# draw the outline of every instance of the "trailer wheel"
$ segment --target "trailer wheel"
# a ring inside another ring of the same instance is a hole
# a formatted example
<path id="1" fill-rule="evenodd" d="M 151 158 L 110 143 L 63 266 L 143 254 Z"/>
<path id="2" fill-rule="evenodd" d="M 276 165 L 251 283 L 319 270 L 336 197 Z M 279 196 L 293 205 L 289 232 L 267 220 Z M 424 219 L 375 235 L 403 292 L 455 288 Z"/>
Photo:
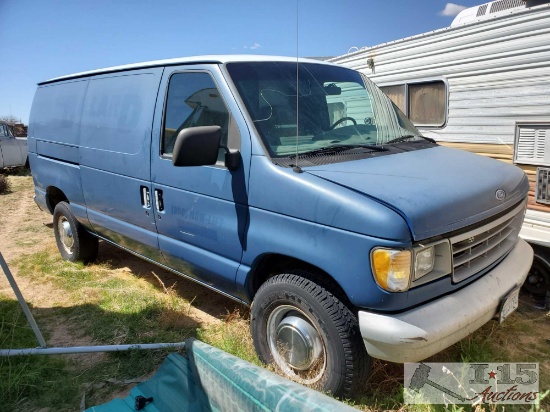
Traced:
<path id="1" fill-rule="evenodd" d="M 94 236 L 87 232 L 85 228 L 78 222 L 72 213 L 67 202 L 60 202 L 55 206 L 53 217 L 53 227 L 57 245 L 61 255 L 65 259 L 72 262 L 81 261 L 86 263 L 95 260 L 98 250 L 98 239 Z"/>
<path id="2" fill-rule="evenodd" d="M 286 377 L 303 384 L 325 392 L 330 392 L 335 396 L 344 396 L 352 394 L 360 384 L 364 383 L 370 370 L 370 358 L 366 352 L 355 315 L 333 295 L 321 286 L 308 279 L 312 275 L 298 271 L 291 274 L 283 274 L 272 277 L 262 285 L 255 296 L 251 311 L 251 330 L 256 350 L 262 362 L 274 365 Z"/>
<path id="3" fill-rule="evenodd" d="M 534 260 L 526 280 L 523 286 L 524 290 L 536 296 L 544 296 L 550 289 L 550 262 L 549 253 L 542 248 L 535 245 L 531 245 L 534 250 Z"/>

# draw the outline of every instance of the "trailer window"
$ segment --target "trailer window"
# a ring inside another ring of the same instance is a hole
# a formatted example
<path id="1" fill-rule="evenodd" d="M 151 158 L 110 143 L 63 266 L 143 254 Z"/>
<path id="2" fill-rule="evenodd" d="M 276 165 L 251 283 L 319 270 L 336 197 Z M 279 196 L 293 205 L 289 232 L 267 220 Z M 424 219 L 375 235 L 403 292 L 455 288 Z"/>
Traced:
<path id="1" fill-rule="evenodd" d="M 395 85 L 391 86 L 381 87 L 381 89 L 396 105 L 403 113 L 407 113 L 406 106 L 406 85 Z"/>
<path id="2" fill-rule="evenodd" d="M 446 100 L 447 92 L 445 83 L 442 81 L 431 81 L 429 82 L 419 82 L 387 86 L 380 87 L 381 89 L 401 110 L 412 121 L 415 126 L 440 127 L 444 125 L 446 120 Z"/>
<path id="3" fill-rule="evenodd" d="M 441 81 L 436 82 L 409 84 L 409 111 L 408 116 L 415 125 L 430 126 L 442 126 L 445 122 L 445 84 Z"/>

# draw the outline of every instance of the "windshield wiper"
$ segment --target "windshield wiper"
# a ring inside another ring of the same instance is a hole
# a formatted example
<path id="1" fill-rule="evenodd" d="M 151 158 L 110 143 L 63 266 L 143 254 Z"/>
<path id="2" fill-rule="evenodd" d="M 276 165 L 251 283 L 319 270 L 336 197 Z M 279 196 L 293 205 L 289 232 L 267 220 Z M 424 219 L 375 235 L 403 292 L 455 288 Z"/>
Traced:
<path id="1" fill-rule="evenodd" d="M 412 135 L 407 135 L 398 137 L 391 140 L 383 144 L 388 144 L 397 143 L 414 138 L 419 137 L 424 139 L 432 143 L 436 143 L 436 141 L 434 139 L 420 135 L 414 135 L 410 134 Z"/>
<path id="2" fill-rule="evenodd" d="M 318 154 L 322 154 L 339 153 L 354 149 L 361 148 L 370 149 L 368 150 L 372 151 L 381 152 L 390 150 L 381 146 L 365 144 L 356 144 L 354 145 L 334 145 L 321 148 L 302 153 L 298 157 L 307 157 Z"/>

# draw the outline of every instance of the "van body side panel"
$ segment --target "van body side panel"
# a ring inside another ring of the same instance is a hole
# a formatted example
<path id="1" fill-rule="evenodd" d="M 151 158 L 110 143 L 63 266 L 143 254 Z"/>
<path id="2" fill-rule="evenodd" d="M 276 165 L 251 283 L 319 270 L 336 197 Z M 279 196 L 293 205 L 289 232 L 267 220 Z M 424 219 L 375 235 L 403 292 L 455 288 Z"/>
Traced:
<path id="1" fill-rule="evenodd" d="M 71 145 L 79 145 L 80 117 L 88 83 L 88 79 L 83 80 L 69 81 L 56 83 L 39 87 L 36 92 L 30 116 L 28 134 L 28 141 L 33 139 Z M 29 151 L 33 147 L 29 141 Z"/>
<path id="2" fill-rule="evenodd" d="M 69 145 L 61 143 L 49 142 L 40 140 L 36 142 L 36 149 L 38 153 L 43 156 L 52 159 L 59 160 L 74 164 L 79 164 L 79 151 L 78 146 L 74 145 Z"/>
<path id="3" fill-rule="evenodd" d="M 80 120 L 88 79 L 82 80 L 61 82 L 39 87 L 36 92 L 30 116 L 28 134 L 29 159 L 35 185 L 36 201 L 44 210 L 48 210 L 46 195 L 48 188 L 57 188 L 65 195 L 71 206 L 72 211 L 79 222 L 90 228 L 89 222 L 86 214 L 84 197 L 82 187 L 78 153 Z"/>
<path id="4" fill-rule="evenodd" d="M 152 123 L 159 82 L 162 74 L 162 67 L 100 76 L 91 78 L 85 99 L 81 120 L 80 158 L 81 172 L 86 204 L 91 225 L 99 235 L 115 243 L 133 250 L 153 260 L 162 261 L 158 248 L 155 217 L 146 201 L 144 193 L 150 192 L 150 152 Z"/>
<path id="5" fill-rule="evenodd" d="M 247 127 L 243 120 L 225 81 L 216 65 L 193 65 L 166 68 L 160 88 L 157 104 L 151 156 L 152 160 L 152 170 L 153 198 L 161 192 L 164 210 L 159 210 L 155 204 L 160 248 L 167 265 L 191 277 L 198 279 L 232 295 L 236 294 L 235 278 L 246 243 L 245 230 L 248 217 L 248 208 L 247 181 L 250 153 L 250 140 Z M 222 99 L 224 105 L 231 114 L 237 136 L 228 134 L 229 146 L 241 151 L 243 161 L 238 169 L 233 171 L 228 170 L 221 162 L 214 166 L 186 167 L 174 167 L 169 156 L 161 156 L 161 144 L 165 101 L 171 76 L 175 74 L 201 73 L 209 76 L 217 90 L 210 93 Z"/>
<path id="6" fill-rule="evenodd" d="M 30 159 L 33 169 L 35 185 L 35 192 L 39 191 L 44 193 L 44 197 L 40 196 L 36 198 L 37 202 L 45 209 L 42 210 L 48 210 L 48 205 L 45 198 L 48 187 L 55 187 L 60 189 L 66 196 L 70 204 L 73 213 L 79 222 L 89 227 L 89 224 L 83 199 L 82 189 L 80 175 L 81 170 L 79 166 L 74 164 L 34 154 L 30 154 Z M 41 198 L 44 204 L 40 203 Z"/>

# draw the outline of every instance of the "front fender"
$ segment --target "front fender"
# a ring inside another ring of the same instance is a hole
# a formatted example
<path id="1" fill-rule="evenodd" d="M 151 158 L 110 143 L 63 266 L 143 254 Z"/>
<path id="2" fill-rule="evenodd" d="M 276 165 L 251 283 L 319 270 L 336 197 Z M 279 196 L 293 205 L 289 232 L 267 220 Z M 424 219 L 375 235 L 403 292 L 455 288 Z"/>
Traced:
<path id="1" fill-rule="evenodd" d="M 381 299 L 388 299 L 389 294 L 378 287 L 373 279 L 370 268 L 370 251 L 374 246 L 403 247 L 403 242 L 383 240 L 294 218 L 260 209 L 250 207 L 250 222 L 247 233 L 247 240 L 242 262 L 237 274 L 237 284 L 241 290 L 243 299 L 250 301 L 251 297 L 246 295 L 245 286 L 252 274 L 251 267 L 257 258 L 266 254 L 278 254 L 288 256 L 308 263 L 326 272 L 339 284 L 353 304 L 359 307 L 375 307 Z"/>

